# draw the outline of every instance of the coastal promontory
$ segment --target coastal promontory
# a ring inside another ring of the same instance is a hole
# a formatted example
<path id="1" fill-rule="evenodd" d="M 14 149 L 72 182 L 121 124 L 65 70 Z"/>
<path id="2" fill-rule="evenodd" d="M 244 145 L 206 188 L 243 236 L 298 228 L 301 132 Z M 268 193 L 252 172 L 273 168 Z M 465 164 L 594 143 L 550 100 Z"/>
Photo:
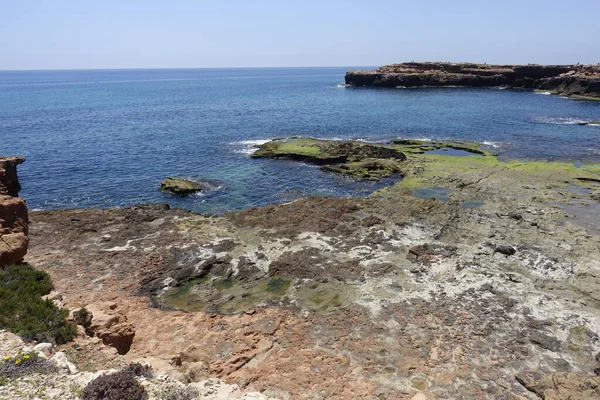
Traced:
<path id="1" fill-rule="evenodd" d="M 583 99 L 600 99 L 600 65 L 501 65 L 466 63 L 432 62 L 408 62 L 383 66 L 374 70 L 353 70 L 346 72 L 345 83 L 350 86 L 381 87 L 393 88 L 402 87 L 496 87 L 534 89 L 546 91 L 560 95 Z"/>

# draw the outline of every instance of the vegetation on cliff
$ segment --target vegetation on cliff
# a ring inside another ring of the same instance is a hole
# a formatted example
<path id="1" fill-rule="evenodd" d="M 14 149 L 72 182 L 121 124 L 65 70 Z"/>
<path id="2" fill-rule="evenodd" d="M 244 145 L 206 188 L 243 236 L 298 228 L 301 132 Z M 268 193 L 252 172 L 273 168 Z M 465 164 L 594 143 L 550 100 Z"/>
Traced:
<path id="1" fill-rule="evenodd" d="M 15 265 L 0 271 L 0 329 L 7 329 L 27 340 L 35 340 L 39 342 L 49 342 L 57 344 L 63 344 L 73 339 L 76 334 L 76 326 L 67 322 L 68 310 L 59 308 L 49 299 L 45 300 L 41 297 L 47 295 L 52 291 L 53 287 L 48 274 L 26 265 Z"/>

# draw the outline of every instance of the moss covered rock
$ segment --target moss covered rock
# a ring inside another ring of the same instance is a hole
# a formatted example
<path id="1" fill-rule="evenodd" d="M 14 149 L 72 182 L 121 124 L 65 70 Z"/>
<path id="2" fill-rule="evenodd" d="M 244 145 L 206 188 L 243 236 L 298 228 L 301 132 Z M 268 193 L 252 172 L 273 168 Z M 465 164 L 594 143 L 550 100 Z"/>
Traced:
<path id="1" fill-rule="evenodd" d="M 406 157 L 402 152 L 394 148 L 382 145 L 377 145 L 353 141 L 344 141 L 322 140 L 307 138 L 295 138 L 293 139 L 272 141 L 258 146 L 258 150 L 251 156 L 257 158 L 286 158 L 310 162 L 322 165 L 361 161 L 369 158 L 390 159 L 401 161 L 405 161 Z"/>
<path id="2" fill-rule="evenodd" d="M 160 190 L 163 192 L 171 193 L 180 196 L 185 196 L 203 190 L 203 186 L 198 183 L 188 179 L 172 177 L 169 177 L 161 182 Z"/>
<path id="3" fill-rule="evenodd" d="M 382 178 L 389 177 L 396 173 L 401 174 L 402 171 L 400 163 L 392 159 L 367 159 L 361 161 L 345 163 L 340 165 L 326 166 L 320 167 L 324 170 L 332 172 L 339 173 L 350 176 L 357 179 L 366 180 L 377 181 Z"/>

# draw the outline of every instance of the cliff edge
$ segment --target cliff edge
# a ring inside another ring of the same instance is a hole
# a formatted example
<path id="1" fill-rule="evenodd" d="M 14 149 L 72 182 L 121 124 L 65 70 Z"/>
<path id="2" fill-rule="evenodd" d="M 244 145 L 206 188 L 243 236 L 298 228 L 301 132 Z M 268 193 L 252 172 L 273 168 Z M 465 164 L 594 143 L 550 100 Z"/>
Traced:
<path id="1" fill-rule="evenodd" d="M 26 204 L 24 200 L 18 197 L 18 193 L 21 188 L 17 175 L 17 166 L 25 161 L 25 157 L 0 157 L 0 268 L 21 262 L 26 254 L 28 246 L 28 214 Z"/>
<path id="2" fill-rule="evenodd" d="M 345 78 L 346 84 L 352 86 L 381 87 L 446 87 L 450 86 L 467 87 L 498 87 L 535 89 L 548 91 L 557 94 L 566 96 L 600 100 L 600 66 L 594 65 L 496 65 L 465 63 L 425 62 L 410 62 L 406 63 L 387 65 L 374 70 L 352 70 L 347 72 Z"/>

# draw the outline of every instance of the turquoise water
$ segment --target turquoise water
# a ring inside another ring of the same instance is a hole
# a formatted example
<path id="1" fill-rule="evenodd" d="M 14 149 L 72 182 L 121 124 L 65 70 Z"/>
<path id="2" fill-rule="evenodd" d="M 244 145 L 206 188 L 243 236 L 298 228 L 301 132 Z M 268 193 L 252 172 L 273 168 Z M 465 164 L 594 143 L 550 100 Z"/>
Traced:
<path id="1" fill-rule="evenodd" d="M 342 196 L 366 195 L 382 185 L 375 183 L 358 183 L 298 162 L 251 159 L 248 154 L 253 143 L 272 138 L 295 136 L 383 141 L 393 138 L 447 139 L 481 141 L 508 158 L 563 160 L 600 161 L 600 126 L 579 126 L 578 122 L 600 119 L 600 103 L 576 101 L 524 91 L 488 89 L 373 89 L 341 87 L 346 68 L 303 68 L 291 69 L 121 70 L 0 72 L 0 155 L 24 154 L 28 161 L 20 167 L 23 195 L 31 208 L 112 207 L 144 203 L 161 202 L 202 212 L 217 212 L 287 201 L 310 194 Z M 180 176 L 209 180 L 216 190 L 182 199 L 174 198 L 159 192 L 159 181 L 168 176 Z"/>

